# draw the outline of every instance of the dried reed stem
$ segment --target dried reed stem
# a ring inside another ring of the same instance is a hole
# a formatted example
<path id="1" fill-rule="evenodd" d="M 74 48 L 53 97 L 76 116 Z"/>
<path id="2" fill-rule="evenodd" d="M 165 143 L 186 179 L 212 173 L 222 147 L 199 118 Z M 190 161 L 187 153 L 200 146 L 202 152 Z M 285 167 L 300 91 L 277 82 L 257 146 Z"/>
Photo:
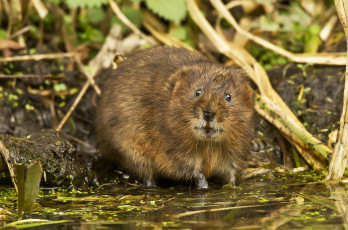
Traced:
<path id="1" fill-rule="evenodd" d="M 25 61 L 36 61 L 46 59 L 57 59 L 69 57 L 73 57 L 77 54 L 73 53 L 57 53 L 53 54 L 42 54 L 24 55 L 20 56 L 8 57 L 0 58 L 0 62 L 8 62 Z"/>
<path id="2" fill-rule="evenodd" d="M 346 53 L 328 53 L 308 54 L 310 53 L 295 54 L 289 51 L 275 45 L 257 36 L 256 36 L 249 32 L 242 29 L 228 10 L 221 0 L 210 0 L 210 1 L 217 11 L 235 28 L 237 32 L 243 35 L 254 42 L 283 56 L 295 62 L 304 63 L 308 63 L 328 65 L 346 65 Z"/>
<path id="3" fill-rule="evenodd" d="M 109 4 L 116 15 L 124 24 L 136 34 L 143 38 L 144 39 L 150 44 L 152 45 L 156 45 L 156 42 L 151 38 L 146 35 L 137 28 L 122 12 L 118 6 L 117 3 L 112 0 L 109 0 Z"/>
<path id="4" fill-rule="evenodd" d="M 338 134 L 338 140 L 336 144 L 333 156 L 329 166 L 329 172 L 326 180 L 333 180 L 337 181 L 341 180 L 345 170 L 347 164 L 348 152 L 348 76 L 347 78 L 348 72 L 348 58 L 346 58 L 346 67 L 345 84 L 343 104 L 342 112 L 340 120 L 340 128 Z M 345 33 L 347 44 L 347 56 L 348 54 L 348 0 L 335 0 L 335 4 L 338 15 L 343 27 Z"/>

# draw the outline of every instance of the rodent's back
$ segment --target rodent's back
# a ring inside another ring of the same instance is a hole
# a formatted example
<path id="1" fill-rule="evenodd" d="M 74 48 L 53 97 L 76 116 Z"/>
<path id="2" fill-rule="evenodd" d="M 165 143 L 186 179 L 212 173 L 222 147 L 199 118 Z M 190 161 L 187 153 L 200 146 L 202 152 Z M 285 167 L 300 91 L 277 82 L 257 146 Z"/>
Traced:
<path id="1" fill-rule="evenodd" d="M 137 139 L 136 134 L 146 132 L 154 128 L 147 125 L 148 121 L 144 115 L 147 114 L 149 119 L 153 119 L 153 123 L 163 120 L 162 112 L 166 110 L 167 105 L 171 95 L 167 86 L 168 80 L 171 74 L 175 72 L 180 68 L 194 64 L 209 62 L 206 58 L 199 53 L 189 52 L 185 49 L 172 47 L 159 47 L 146 50 L 142 50 L 134 53 L 128 56 L 109 77 L 104 84 L 102 97 L 97 110 L 97 117 L 96 121 L 98 145 L 101 150 L 102 154 L 115 161 L 119 161 L 115 157 L 115 152 L 120 150 L 116 142 L 122 142 L 122 140 L 117 141 L 113 139 L 121 139 L 132 138 Z M 116 156 L 122 158 L 122 154 Z"/>
<path id="2" fill-rule="evenodd" d="M 154 122 L 163 120 L 163 113 L 166 113 L 167 108 L 171 95 L 171 86 L 168 78 L 179 69 L 209 62 L 209 60 L 199 53 L 189 51 L 184 48 L 166 47 L 158 47 L 139 51 L 132 54 L 126 58 L 106 81 L 103 88 L 103 93 L 97 115 L 97 130 L 99 138 L 98 142 L 102 143 L 111 136 L 115 136 L 111 127 L 119 126 L 126 127 L 130 130 L 148 130 L 152 128 L 147 126 L 146 115 L 144 119 L 143 115 L 147 114 Z M 179 76 L 175 76 L 171 81 L 176 82 Z M 103 152 L 110 152 L 107 149 Z M 98 145 L 103 146 L 103 144 Z"/>

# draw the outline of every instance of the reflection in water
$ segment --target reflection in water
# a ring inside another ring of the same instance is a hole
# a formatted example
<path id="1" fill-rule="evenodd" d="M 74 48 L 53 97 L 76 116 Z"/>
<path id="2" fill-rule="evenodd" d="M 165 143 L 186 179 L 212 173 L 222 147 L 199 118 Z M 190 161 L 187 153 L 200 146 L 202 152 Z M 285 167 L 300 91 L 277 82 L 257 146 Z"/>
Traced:
<path id="1" fill-rule="evenodd" d="M 144 189 L 140 187 L 127 184 L 109 187 L 105 186 L 98 190 L 90 193 L 71 193 L 60 191 L 44 191 L 35 208 L 32 218 L 49 220 L 54 221 L 67 220 L 67 223 L 53 223 L 49 225 L 50 229 L 161 229 L 268 229 L 272 230 L 291 229 L 347 229 L 348 196 L 346 192 L 348 185 L 333 185 L 313 181 L 321 181 L 308 174 L 304 174 L 293 178 L 275 175 L 271 180 L 264 177 L 256 177 L 247 180 L 239 187 L 224 187 L 212 185 L 210 189 L 203 191 L 198 191 L 186 186 L 181 186 L 153 189 Z M 11 200 L 0 197 L 0 209 L 12 206 L 15 214 L 16 204 L 16 199 Z M 7 215 L 5 220 L 0 218 L 0 224 L 6 224 L 17 220 L 15 215 Z M 7 190 L 0 188 L 0 193 Z M 312 182 L 308 181 L 312 177 Z"/>
<path id="2" fill-rule="evenodd" d="M 342 215 L 343 225 L 346 230 L 348 230 L 348 194 L 344 186 L 339 184 L 336 184 L 328 183 L 326 184 L 330 191 L 330 198 L 334 200 L 335 200 L 335 204 L 337 208 L 337 211 Z"/>

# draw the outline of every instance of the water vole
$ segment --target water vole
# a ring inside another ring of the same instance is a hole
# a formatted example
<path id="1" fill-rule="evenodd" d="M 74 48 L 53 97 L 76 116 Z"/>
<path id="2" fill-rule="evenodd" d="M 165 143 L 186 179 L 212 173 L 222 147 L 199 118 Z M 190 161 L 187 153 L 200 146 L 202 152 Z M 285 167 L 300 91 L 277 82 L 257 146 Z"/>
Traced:
<path id="1" fill-rule="evenodd" d="M 248 84 L 246 74 L 240 69 L 223 65 L 208 59 L 202 55 L 182 48 L 166 47 L 158 47 L 137 52 L 127 57 L 111 75 L 105 83 L 101 100 L 97 110 L 97 118 L 96 122 L 98 146 L 104 156 L 115 162 L 120 168 L 138 178 L 147 186 L 156 186 L 156 178 L 167 178 L 171 180 L 194 180 L 197 188 L 208 188 L 207 179 L 214 177 L 219 179 L 223 183 L 236 183 L 240 176 L 240 171 L 243 167 L 244 155 L 248 152 L 253 132 L 253 109 L 252 90 Z"/>

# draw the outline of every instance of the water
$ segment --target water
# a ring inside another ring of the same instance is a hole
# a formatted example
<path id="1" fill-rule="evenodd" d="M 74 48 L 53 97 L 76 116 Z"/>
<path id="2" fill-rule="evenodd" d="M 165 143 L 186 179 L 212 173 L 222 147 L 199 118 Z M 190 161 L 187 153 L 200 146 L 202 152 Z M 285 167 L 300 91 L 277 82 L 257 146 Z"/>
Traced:
<path id="1" fill-rule="evenodd" d="M 16 200 L 13 189 L 7 188 L 1 188 L 0 208 L 0 222 L 5 227 L 35 227 L 35 229 L 94 229 L 348 229 L 348 196 L 347 192 L 348 184 L 332 185 L 322 182 L 322 177 L 312 173 L 305 173 L 294 176 L 288 175 L 276 175 L 273 179 L 260 176 L 244 181 L 242 185 L 238 187 L 213 185 L 207 191 L 199 191 L 189 185 L 154 189 L 144 189 L 138 186 L 123 183 L 118 185 L 110 184 L 87 192 L 71 191 L 60 189 L 43 189 L 34 208 L 31 218 L 22 223 L 17 222 L 15 210 Z"/>

